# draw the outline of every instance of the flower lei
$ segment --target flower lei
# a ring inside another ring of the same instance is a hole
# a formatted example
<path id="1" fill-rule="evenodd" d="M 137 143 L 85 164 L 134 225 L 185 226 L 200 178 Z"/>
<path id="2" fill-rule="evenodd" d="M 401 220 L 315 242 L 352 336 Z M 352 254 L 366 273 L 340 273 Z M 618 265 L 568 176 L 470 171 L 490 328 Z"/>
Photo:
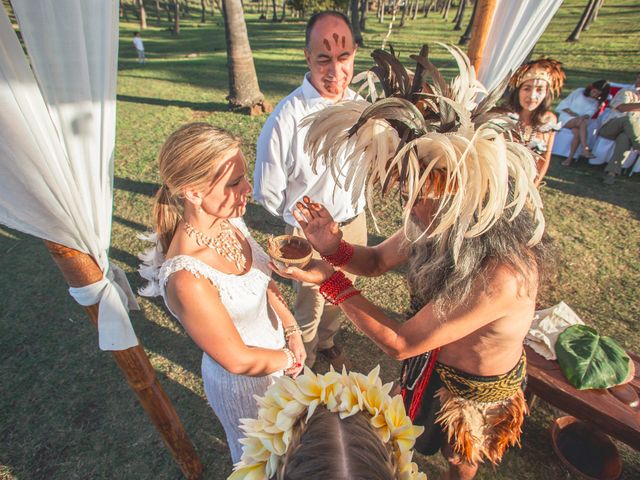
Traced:
<path id="1" fill-rule="evenodd" d="M 306 366 L 303 374 L 295 380 L 286 376 L 279 377 L 268 389 L 263 397 L 254 396 L 260 406 L 257 419 L 242 419 L 240 428 L 246 432 L 246 437 L 240 440 L 243 445 L 243 455 L 227 480 L 268 480 L 275 475 L 291 440 L 293 427 L 305 411 L 307 421 L 319 405 L 324 405 L 331 412 L 338 413 L 341 419 L 363 411 L 371 415 L 371 423 L 383 443 L 391 442 L 397 465 L 396 476 L 397 480 L 427 480 L 426 474 L 419 472 L 416 464 L 411 461 L 416 438 L 424 431 L 424 427 L 414 426 L 406 413 L 401 395 L 390 398 L 391 383 L 383 385 L 379 377 L 380 366 L 376 366 L 368 375 L 344 370 L 340 374 L 332 369 L 324 375 L 314 373 Z"/>

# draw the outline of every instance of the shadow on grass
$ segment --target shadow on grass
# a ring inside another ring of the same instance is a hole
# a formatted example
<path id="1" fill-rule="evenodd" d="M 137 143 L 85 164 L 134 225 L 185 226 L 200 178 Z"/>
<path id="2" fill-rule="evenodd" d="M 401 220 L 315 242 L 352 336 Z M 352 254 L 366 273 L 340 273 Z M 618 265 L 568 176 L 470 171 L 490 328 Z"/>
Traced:
<path id="1" fill-rule="evenodd" d="M 193 102 L 177 100 L 173 100 L 125 95 L 117 94 L 117 100 L 127 102 L 159 106 L 172 106 L 188 108 L 198 111 L 211 112 L 224 112 L 229 111 L 228 104 L 220 102 Z"/>
<path id="2" fill-rule="evenodd" d="M 158 183 L 133 180 L 128 178 L 114 177 L 114 188 L 151 197 L 155 196 L 156 192 L 161 187 Z"/>
<path id="3" fill-rule="evenodd" d="M 546 188 L 553 189 L 573 196 L 589 198 L 608 203 L 626 209 L 631 212 L 636 219 L 640 218 L 640 198 L 637 193 L 640 185 L 640 176 L 636 175 L 631 177 L 625 176 L 618 177 L 613 185 L 605 185 L 602 180 L 604 175 L 604 168 L 600 165 L 590 165 L 583 159 L 569 167 L 564 167 L 560 164 L 563 158 L 555 156 L 552 159 L 548 174 L 545 178 Z"/>

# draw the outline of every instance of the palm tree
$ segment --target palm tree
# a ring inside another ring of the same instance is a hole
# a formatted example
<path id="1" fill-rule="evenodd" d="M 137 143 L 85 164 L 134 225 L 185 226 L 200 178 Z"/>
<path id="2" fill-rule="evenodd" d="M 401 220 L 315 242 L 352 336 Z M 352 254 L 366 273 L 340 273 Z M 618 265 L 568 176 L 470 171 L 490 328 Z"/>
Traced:
<path id="1" fill-rule="evenodd" d="M 247 110 L 251 115 L 266 112 L 271 106 L 264 101 L 264 97 L 260 90 L 248 37 L 241 0 L 222 0 L 222 12 L 224 17 L 229 83 L 229 94 L 227 98 L 231 109 L 238 110 Z"/>

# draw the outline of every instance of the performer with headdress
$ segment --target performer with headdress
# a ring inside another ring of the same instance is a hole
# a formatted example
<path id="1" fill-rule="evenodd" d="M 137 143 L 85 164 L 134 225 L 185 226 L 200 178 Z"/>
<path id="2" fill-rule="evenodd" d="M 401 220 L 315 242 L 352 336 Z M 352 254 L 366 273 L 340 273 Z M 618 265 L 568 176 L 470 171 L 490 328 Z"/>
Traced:
<path id="1" fill-rule="evenodd" d="M 533 155 L 527 147 L 508 139 L 509 120 L 491 110 L 507 81 L 476 104 L 476 93 L 487 93 L 477 79 L 467 57 L 457 47 L 445 46 L 457 60 L 461 73 L 449 84 L 428 59 L 426 45 L 418 56 L 410 57 L 418 62 L 413 78 L 391 53 L 376 50 L 372 55 L 378 64 L 366 75 L 373 101 L 346 101 L 317 113 L 308 119 L 307 147 L 314 158 L 342 171 L 356 193 L 367 186 L 367 195 L 377 186 L 383 195 L 397 195 L 403 207 L 404 227 L 376 247 L 353 246 L 342 240 L 340 230 L 324 207 L 307 198 L 298 203 L 295 215 L 310 242 L 325 259 L 313 262 L 305 271 L 293 268 L 278 272 L 284 276 L 318 284 L 326 299 L 339 306 L 349 319 L 391 357 L 403 360 L 402 379 L 403 394 L 410 417 L 427 428 L 425 434 L 417 440 L 416 449 L 429 455 L 441 448 L 450 465 L 449 478 L 472 478 L 483 460 L 499 463 L 507 447 L 518 443 L 527 406 L 522 391 L 526 373 L 523 341 L 533 318 L 540 270 L 544 263 L 542 202 L 535 184 L 536 168 Z M 359 293 L 341 271 L 377 277 L 406 263 L 411 305 L 405 323 L 398 323 Z M 345 167 L 334 160 L 345 148 L 351 151 Z M 377 100 L 376 81 L 382 84 L 384 98 Z"/>
<path id="2" fill-rule="evenodd" d="M 565 80 L 565 75 L 560 62 L 552 59 L 541 58 L 521 65 L 509 80 L 510 93 L 507 106 L 513 113 L 513 117 L 517 122 L 515 131 L 517 139 L 530 148 L 537 156 L 537 166 L 538 176 L 535 183 L 539 185 L 548 170 L 555 133 L 561 126 L 551 108 L 552 101 L 559 95 Z"/>

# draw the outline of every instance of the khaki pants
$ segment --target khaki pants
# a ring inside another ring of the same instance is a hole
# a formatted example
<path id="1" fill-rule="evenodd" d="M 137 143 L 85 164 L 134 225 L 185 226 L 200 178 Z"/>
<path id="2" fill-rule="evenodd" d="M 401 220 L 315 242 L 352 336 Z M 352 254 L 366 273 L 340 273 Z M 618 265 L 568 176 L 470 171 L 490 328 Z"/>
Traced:
<path id="1" fill-rule="evenodd" d="M 339 329 L 341 321 L 340 316 L 340 308 L 325 302 L 317 285 L 301 282 L 294 282 L 294 289 L 297 293 L 294 310 L 294 315 L 302 331 L 302 337 L 307 354 L 306 365 L 312 367 L 315 362 L 317 351 L 333 347 L 333 338 Z M 363 212 L 346 225 L 341 227 L 344 240 L 355 245 L 367 245 L 367 235 L 366 214 Z M 285 233 L 305 237 L 301 229 L 287 225 Z M 346 274 L 351 280 L 355 282 L 355 275 Z M 319 254 L 314 251 L 313 258 L 320 258 Z"/>
<path id="2" fill-rule="evenodd" d="M 605 122 L 599 130 L 598 135 L 615 141 L 615 146 L 614 151 L 605 171 L 615 175 L 619 175 L 621 171 L 625 152 L 633 147 L 640 148 L 640 118 L 636 115 L 625 115 Z"/>

